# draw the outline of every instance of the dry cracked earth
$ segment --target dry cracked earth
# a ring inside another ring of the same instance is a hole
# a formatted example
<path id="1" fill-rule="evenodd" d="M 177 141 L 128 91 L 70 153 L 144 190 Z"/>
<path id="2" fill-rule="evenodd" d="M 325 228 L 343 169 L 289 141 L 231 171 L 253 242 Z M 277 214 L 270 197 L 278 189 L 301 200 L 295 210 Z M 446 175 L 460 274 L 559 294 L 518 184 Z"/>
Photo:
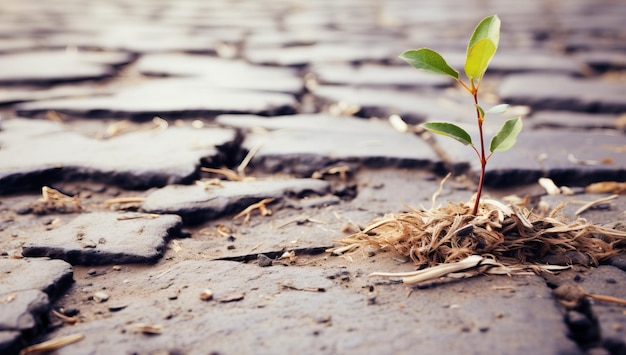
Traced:
<path id="1" fill-rule="evenodd" d="M 626 52 L 625 3 L 617 1 L 582 1 L 471 2 L 387 0 L 356 1 L 156 1 L 0 0 L 0 350 L 2 354 L 49 352 L 56 354 L 416 354 L 626 354 L 626 307 L 588 298 L 576 309 L 564 307 L 552 292 L 558 286 L 571 281 L 589 293 L 626 298 L 626 255 L 619 255 L 595 265 L 588 260 L 552 259 L 547 262 L 572 265 L 570 269 L 550 275 L 487 276 L 407 286 L 394 279 L 367 277 L 371 272 L 414 271 L 412 262 L 392 251 L 365 247 L 338 257 L 328 252 L 338 241 L 388 213 L 429 207 L 445 173 L 454 173 L 437 198 L 438 203 L 469 201 L 476 187 L 478 170 L 473 151 L 455 142 L 431 137 L 415 128 L 422 122 L 451 120 L 475 134 L 471 100 L 451 81 L 418 72 L 396 57 L 407 48 L 437 48 L 455 68 L 462 68 L 467 38 L 478 20 L 496 12 L 503 21 L 501 46 L 488 71 L 481 98 L 487 107 L 503 102 L 511 104 L 510 115 L 523 115 L 525 128 L 512 151 L 495 155 L 488 164 L 486 195 L 498 199 L 513 195 L 528 198 L 530 207 L 569 205 L 560 212 L 571 219 L 582 217 L 596 224 L 626 230 L 624 183 L 626 179 Z M 543 176 L 574 194 L 549 194 L 537 181 Z M 581 204 L 614 194 L 619 196 L 576 215 Z M 390 117 L 402 117 L 411 133 L 400 133 Z M 600 181 L 611 188 L 593 192 L 585 188 Z M 495 116 L 485 132 L 491 136 L 500 125 Z M 42 350 L 32 344 L 53 341 Z"/>

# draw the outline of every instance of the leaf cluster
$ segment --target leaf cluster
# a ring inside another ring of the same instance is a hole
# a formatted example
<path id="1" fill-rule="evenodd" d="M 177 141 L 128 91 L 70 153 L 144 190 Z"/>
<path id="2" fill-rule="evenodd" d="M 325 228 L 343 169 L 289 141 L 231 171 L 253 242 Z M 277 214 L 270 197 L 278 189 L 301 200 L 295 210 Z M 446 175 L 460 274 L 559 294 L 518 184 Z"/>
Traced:
<path id="1" fill-rule="evenodd" d="M 417 69 L 437 74 L 451 77 L 464 87 L 474 98 L 479 123 L 481 127 L 487 113 L 501 113 L 506 111 L 507 105 L 498 105 L 486 111 L 477 104 L 477 94 L 484 75 L 499 45 L 501 21 L 496 14 L 482 20 L 475 29 L 468 43 L 464 71 L 468 81 L 467 83 L 462 80 L 458 71 L 448 64 L 441 54 L 429 48 L 424 48 L 406 51 L 399 56 Z M 505 122 L 499 132 L 492 138 L 489 148 L 491 153 L 505 151 L 509 149 L 516 143 L 517 137 L 523 127 L 520 117 Z M 421 125 L 426 129 L 432 132 L 450 137 L 466 145 L 470 145 L 478 153 L 472 142 L 471 136 L 462 128 L 454 124 L 446 122 L 429 122 Z"/>

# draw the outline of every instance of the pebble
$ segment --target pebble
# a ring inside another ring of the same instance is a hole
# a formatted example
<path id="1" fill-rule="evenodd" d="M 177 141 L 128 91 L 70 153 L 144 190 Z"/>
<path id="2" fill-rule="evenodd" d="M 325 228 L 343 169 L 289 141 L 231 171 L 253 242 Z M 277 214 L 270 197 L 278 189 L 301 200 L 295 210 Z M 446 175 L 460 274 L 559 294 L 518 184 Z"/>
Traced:
<path id="1" fill-rule="evenodd" d="M 108 300 L 110 296 L 106 293 L 102 291 L 97 291 L 99 292 L 94 293 L 93 298 L 96 302 L 101 303 L 108 301 Z"/>

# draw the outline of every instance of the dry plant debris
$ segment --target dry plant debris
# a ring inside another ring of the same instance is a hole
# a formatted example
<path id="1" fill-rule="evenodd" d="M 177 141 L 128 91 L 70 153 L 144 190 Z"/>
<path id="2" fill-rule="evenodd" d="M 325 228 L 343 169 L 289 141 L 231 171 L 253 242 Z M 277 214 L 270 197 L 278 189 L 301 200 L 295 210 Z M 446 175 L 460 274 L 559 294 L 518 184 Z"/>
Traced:
<path id="1" fill-rule="evenodd" d="M 245 216 L 244 223 L 248 222 L 250 218 L 251 212 L 258 209 L 261 216 L 267 216 L 272 214 L 272 211 L 265 206 L 275 200 L 273 198 L 267 198 L 260 201 L 249 206 L 232 218 L 235 220 Z"/>
<path id="2" fill-rule="evenodd" d="M 466 269 L 488 266 L 504 273 L 516 273 L 528 269 L 539 272 L 542 258 L 551 255 L 561 255 L 573 252 L 588 256 L 590 261 L 595 265 L 626 250 L 626 232 L 592 224 L 581 218 L 569 221 L 558 213 L 565 205 L 561 204 L 544 217 L 522 206 L 506 205 L 496 200 L 482 199 L 477 216 L 471 215 L 471 204 L 453 203 L 427 210 L 410 208 L 408 212 L 386 215 L 381 219 L 375 221 L 364 229 L 343 239 L 333 253 L 340 254 L 368 245 L 384 250 L 391 250 L 412 260 L 418 268 L 431 268 L 454 263 L 452 270 L 431 273 L 431 277 L 414 281 L 405 277 L 416 275 L 375 273 L 376 276 L 398 276 L 408 283 L 421 282 Z M 432 197 L 434 203 L 441 189 Z"/>
<path id="3" fill-rule="evenodd" d="M 39 354 L 47 353 L 58 349 L 81 340 L 84 338 L 84 335 L 79 333 L 79 334 L 64 336 L 53 339 L 37 344 L 24 348 L 20 353 L 20 355 Z"/>
<path id="4" fill-rule="evenodd" d="M 557 287 L 553 292 L 561 304 L 567 308 L 572 309 L 580 307 L 585 297 L 588 297 L 596 300 L 623 305 L 626 305 L 626 299 L 604 295 L 587 293 L 582 287 L 576 284 L 569 282 Z"/>
<path id="5" fill-rule="evenodd" d="M 50 212 L 67 213 L 74 213 L 81 212 L 83 208 L 77 196 L 69 196 L 47 186 L 42 186 L 42 197 L 32 204 L 33 213 L 38 214 L 46 214 Z"/>

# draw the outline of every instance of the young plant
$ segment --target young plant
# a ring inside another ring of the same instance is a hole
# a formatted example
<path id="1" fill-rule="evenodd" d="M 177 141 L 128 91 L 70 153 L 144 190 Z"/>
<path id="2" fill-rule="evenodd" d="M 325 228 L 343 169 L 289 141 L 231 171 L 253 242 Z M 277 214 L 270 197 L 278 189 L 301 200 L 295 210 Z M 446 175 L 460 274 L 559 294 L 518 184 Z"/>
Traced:
<path id="1" fill-rule="evenodd" d="M 483 124 L 487 113 L 501 113 L 507 110 L 507 105 L 498 105 L 486 111 L 478 104 L 478 92 L 485 72 L 498 47 L 500 34 L 500 20 L 495 14 L 482 20 L 475 29 L 468 43 L 464 69 L 468 82 L 464 82 L 460 77 L 459 72 L 447 64 L 444 58 L 434 50 L 427 48 L 406 51 L 399 56 L 417 69 L 454 78 L 460 85 L 472 95 L 476 112 L 480 143 L 480 152 L 472 142 L 471 136 L 462 128 L 454 124 L 446 122 L 429 122 L 422 124 L 422 127 L 434 133 L 450 137 L 465 145 L 469 145 L 476 153 L 480 162 L 481 169 L 474 207 L 472 214 L 477 214 L 484 181 L 486 163 L 495 152 L 502 152 L 508 150 L 516 143 L 517 137 L 522 128 L 522 121 L 520 117 L 506 121 L 500 130 L 491 140 L 488 155 L 486 154 L 483 131 Z"/>

